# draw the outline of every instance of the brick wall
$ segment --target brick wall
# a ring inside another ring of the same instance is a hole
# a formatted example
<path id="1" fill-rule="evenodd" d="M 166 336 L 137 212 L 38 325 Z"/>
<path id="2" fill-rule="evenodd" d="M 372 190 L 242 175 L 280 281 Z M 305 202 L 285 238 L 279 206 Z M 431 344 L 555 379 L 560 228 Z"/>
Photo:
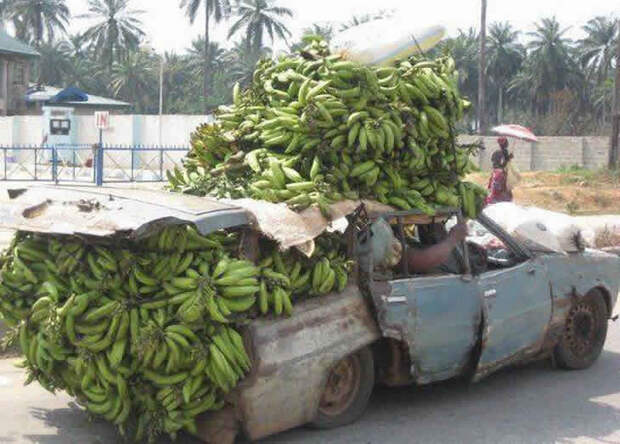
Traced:
<path id="1" fill-rule="evenodd" d="M 606 166 L 609 152 L 609 139 L 605 137 L 539 137 L 539 143 L 532 143 L 511 139 L 509 150 L 515 154 L 514 163 L 520 171 L 555 170 L 561 167 L 577 165 L 590 169 L 598 169 Z M 498 147 L 495 137 L 483 137 L 482 140 L 486 148 L 473 160 L 482 170 L 491 170 L 491 155 Z M 459 143 L 470 143 L 480 140 L 478 136 L 460 136 Z"/>

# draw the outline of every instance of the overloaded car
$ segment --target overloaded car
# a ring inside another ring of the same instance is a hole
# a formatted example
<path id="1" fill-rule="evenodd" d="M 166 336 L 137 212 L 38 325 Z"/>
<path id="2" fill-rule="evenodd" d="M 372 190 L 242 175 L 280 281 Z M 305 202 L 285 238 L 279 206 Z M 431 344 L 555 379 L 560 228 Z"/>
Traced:
<path id="1" fill-rule="evenodd" d="M 375 385 L 400 386 L 410 384 L 422 385 L 459 377 L 477 381 L 506 366 L 550 357 L 559 368 L 573 370 L 589 368 L 601 354 L 619 290 L 620 257 L 590 248 L 571 254 L 534 250 L 512 236 L 483 213 L 476 222 L 495 238 L 492 248 L 465 240 L 452 250 L 448 261 L 424 275 L 409 267 L 407 261 L 392 258 L 389 268 L 381 264 L 384 251 L 403 256 L 410 249 L 428 249 L 445 238 L 452 220 L 461 215 L 458 209 L 442 208 L 432 217 L 415 210 L 399 211 L 366 202 L 351 204 L 343 219 L 332 224 L 347 241 L 348 255 L 356 265 L 346 290 L 296 303 L 294 316 L 281 318 L 263 317 L 249 322 L 243 329 L 244 340 L 252 362 L 250 373 L 229 396 L 230 408 L 206 415 L 197 430 L 208 442 L 231 443 L 240 431 L 253 441 L 306 423 L 321 428 L 339 427 L 361 418 Z M 256 221 L 266 216 L 241 203 L 142 191 L 70 191 L 55 189 L 13 192 L 14 205 L 3 207 L 4 226 L 25 231 L 76 233 L 87 236 L 132 235 L 169 224 L 192 223 L 203 234 L 223 229 L 242 231 L 248 259 L 256 254 L 258 231 Z M 385 248 L 391 237 L 399 242 L 399 248 Z M 268 211 L 285 212 L 290 210 L 274 205 Z M 67 201 L 54 208 L 52 197 Z M 282 230 L 271 223 L 272 236 Z"/>
<path id="2" fill-rule="evenodd" d="M 377 213 L 360 223 L 358 213 L 351 217 L 346 232 L 358 264 L 357 284 L 349 287 L 347 294 L 311 301 L 299 307 L 295 318 L 275 321 L 259 321 L 249 327 L 248 334 L 256 360 L 253 374 L 239 389 L 238 413 L 247 436 L 255 439 L 305 423 L 324 428 L 340 426 L 357 420 L 363 413 L 375 384 L 398 386 L 409 384 L 421 385 L 465 376 L 475 382 L 506 366 L 551 357 L 559 368 L 571 370 L 584 369 L 592 365 L 600 355 L 606 339 L 607 326 L 617 299 L 620 259 L 615 255 L 593 250 L 567 254 L 529 249 L 482 213 L 477 222 L 496 238 L 491 249 L 470 241 L 453 251 L 453 258 L 436 272 L 422 275 L 408 269 L 404 261 L 391 270 L 377 270 L 373 261 L 373 228 L 377 220 L 387 221 L 405 249 L 410 243 L 431 245 L 438 237 L 427 234 L 441 232 L 442 227 L 458 214 L 456 209 L 444 209 L 432 218 L 415 211 Z M 420 239 L 414 233 L 427 233 Z"/>

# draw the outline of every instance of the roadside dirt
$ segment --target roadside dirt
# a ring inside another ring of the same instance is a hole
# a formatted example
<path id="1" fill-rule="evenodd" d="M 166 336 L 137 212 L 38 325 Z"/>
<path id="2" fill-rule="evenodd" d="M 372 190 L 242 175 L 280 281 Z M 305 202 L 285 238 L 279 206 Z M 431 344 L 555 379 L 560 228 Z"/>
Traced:
<path id="1" fill-rule="evenodd" d="M 620 214 L 620 176 L 602 172 L 595 172 L 580 170 L 569 170 L 560 172 L 542 172 L 522 173 L 523 181 L 514 191 L 515 202 L 522 205 L 539 207 L 554 211 L 562 212 L 574 215 Z M 469 176 L 469 180 L 486 187 L 489 177 L 489 173 L 477 173 Z"/>

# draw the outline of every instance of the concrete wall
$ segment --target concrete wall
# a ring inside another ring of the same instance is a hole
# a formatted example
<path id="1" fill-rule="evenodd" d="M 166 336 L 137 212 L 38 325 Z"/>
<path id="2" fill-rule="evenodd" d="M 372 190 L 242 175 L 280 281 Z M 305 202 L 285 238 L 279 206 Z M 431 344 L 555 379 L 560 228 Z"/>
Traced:
<path id="1" fill-rule="evenodd" d="M 603 137 L 539 137 L 539 143 L 532 143 L 521 141 L 511 140 L 509 150 L 515 154 L 514 162 L 516 167 L 522 171 L 551 170 L 576 165 L 591 169 L 603 168 L 607 165 L 609 146 L 609 138 Z M 491 169 L 491 155 L 498 148 L 496 137 L 482 137 L 486 149 L 474 160 L 481 169 L 486 170 Z M 458 140 L 462 143 L 472 143 L 481 139 L 475 136 L 461 136 Z"/>
<path id="2" fill-rule="evenodd" d="M 120 145 L 147 145 L 188 146 L 191 134 L 197 126 L 209 120 L 211 116 L 183 115 L 165 115 L 161 117 L 161 140 L 160 136 L 160 117 L 156 115 L 110 115 L 110 128 L 103 133 L 103 140 L 105 144 Z M 0 145 L 38 145 L 42 142 L 46 125 L 42 116 L 13 116 L 11 117 L 0 117 Z M 76 144 L 93 144 L 99 141 L 99 133 L 95 126 L 93 116 L 80 116 L 75 116 L 74 123 L 76 134 L 74 140 Z"/>
<path id="3" fill-rule="evenodd" d="M 606 166 L 609 147 L 609 139 L 605 137 L 541 137 L 539 142 L 534 144 L 521 141 L 511 141 L 511 150 L 515 155 L 515 164 L 520 171 L 536 170 L 554 170 L 563 166 L 577 165 L 592 169 L 600 168 Z M 191 134 L 197 126 L 211 119 L 211 116 L 181 115 L 165 115 L 161 117 L 154 115 L 110 115 L 110 128 L 104 132 L 103 140 L 105 144 L 112 145 L 134 146 L 138 145 L 149 146 L 159 145 L 170 146 L 188 146 Z M 45 123 L 41 116 L 0 117 L 0 146 L 23 145 L 40 145 L 43 139 Z M 95 144 L 98 140 L 98 130 L 94 127 L 94 116 L 75 116 L 74 122 L 76 133 L 74 141 L 79 144 Z M 487 148 L 475 161 L 482 169 L 487 170 L 491 168 L 490 156 L 497 147 L 496 137 L 486 137 L 482 139 Z M 460 136 L 460 142 L 469 143 L 479 140 L 477 136 Z"/>

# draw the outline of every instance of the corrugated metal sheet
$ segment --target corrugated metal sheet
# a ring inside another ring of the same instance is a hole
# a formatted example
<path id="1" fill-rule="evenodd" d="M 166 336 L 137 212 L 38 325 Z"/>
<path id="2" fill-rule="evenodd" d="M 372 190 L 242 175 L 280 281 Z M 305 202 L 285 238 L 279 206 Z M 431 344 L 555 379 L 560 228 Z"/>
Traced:
<path id="1" fill-rule="evenodd" d="M 12 199 L 0 206 L 0 228 L 35 232 L 92 236 L 139 238 L 147 235 L 165 225 L 187 222 L 194 223 L 201 232 L 206 233 L 225 228 L 250 224 L 251 215 L 242 208 L 205 198 L 169 193 L 160 191 L 86 188 L 82 189 L 46 186 L 9 190 Z"/>
<path id="2" fill-rule="evenodd" d="M 61 104 L 83 106 L 101 106 L 124 107 L 128 107 L 132 104 L 117 100 L 90 94 L 88 94 L 88 101 L 68 101 L 58 102 L 57 105 Z M 40 85 L 40 89 L 32 89 L 33 85 L 26 95 L 26 100 L 29 102 L 46 102 L 48 101 L 62 91 L 64 89 L 46 85 Z"/>
<path id="3" fill-rule="evenodd" d="M 30 57 L 38 57 L 39 53 L 34 49 L 26 44 L 12 37 L 2 30 L 0 30 L 0 53 L 5 53 L 16 54 L 25 56 Z"/>

